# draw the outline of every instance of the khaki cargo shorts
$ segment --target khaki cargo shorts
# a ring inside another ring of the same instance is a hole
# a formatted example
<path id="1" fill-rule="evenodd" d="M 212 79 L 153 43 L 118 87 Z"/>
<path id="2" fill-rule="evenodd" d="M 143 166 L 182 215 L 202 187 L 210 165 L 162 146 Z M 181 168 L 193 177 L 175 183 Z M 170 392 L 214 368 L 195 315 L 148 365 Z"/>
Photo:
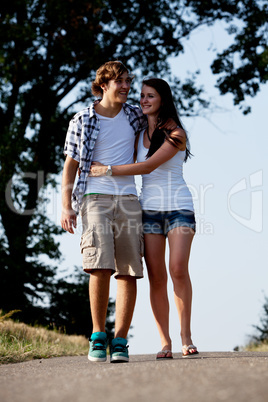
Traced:
<path id="1" fill-rule="evenodd" d="M 128 275 L 139 278 L 143 278 L 143 269 L 142 258 L 144 254 L 144 249 L 142 223 L 142 211 L 137 196 L 133 195 L 112 195 L 92 194 L 84 197 L 81 212 L 82 223 L 83 229 L 81 239 L 80 248 L 83 255 L 83 270 L 88 273 L 98 269 L 111 269 L 116 277 L 120 275 Z"/>

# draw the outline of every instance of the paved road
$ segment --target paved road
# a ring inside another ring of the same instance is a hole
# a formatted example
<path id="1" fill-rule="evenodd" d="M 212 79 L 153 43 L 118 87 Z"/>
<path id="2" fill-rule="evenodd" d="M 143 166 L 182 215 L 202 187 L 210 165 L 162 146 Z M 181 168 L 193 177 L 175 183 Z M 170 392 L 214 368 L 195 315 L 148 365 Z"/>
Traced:
<path id="1" fill-rule="evenodd" d="M 215 402 L 219 401 L 244 402 L 268 402 L 268 352 L 263 353 L 253 352 L 224 352 L 212 353 L 208 352 L 189 359 L 182 359 L 180 354 L 175 354 L 174 359 L 169 361 L 155 361 L 155 355 L 132 355 L 129 363 L 114 364 L 89 362 L 86 357 L 68 357 L 36 360 L 23 363 L 4 365 L 0 366 L 0 402 L 82 402 L 89 401 L 100 402 L 104 401 L 111 402 L 174 402 Z"/>

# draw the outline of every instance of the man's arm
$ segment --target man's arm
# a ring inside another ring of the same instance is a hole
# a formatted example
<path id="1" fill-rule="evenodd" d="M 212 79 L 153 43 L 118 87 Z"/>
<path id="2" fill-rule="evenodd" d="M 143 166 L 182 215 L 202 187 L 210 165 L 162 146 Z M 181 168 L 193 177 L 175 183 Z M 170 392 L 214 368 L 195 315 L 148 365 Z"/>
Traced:
<path id="1" fill-rule="evenodd" d="M 74 234 L 74 228 L 76 228 L 76 224 L 77 220 L 75 211 L 72 208 L 71 201 L 71 197 L 75 179 L 77 171 L 79 164 L 77 161 L 73 159 L 69 156 L 67 156 L 64 165 L 62 179 L 62 203 L 61 224 L 62 228 L 70 233 Z"/>

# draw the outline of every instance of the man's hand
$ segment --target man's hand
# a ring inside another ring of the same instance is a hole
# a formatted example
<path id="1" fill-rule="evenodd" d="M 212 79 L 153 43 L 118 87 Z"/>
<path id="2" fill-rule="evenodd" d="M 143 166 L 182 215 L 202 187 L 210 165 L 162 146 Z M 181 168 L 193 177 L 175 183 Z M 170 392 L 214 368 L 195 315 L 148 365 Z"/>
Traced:
<path id="1" fill-rule="evenodd" d="M 168 118 L 165 124 L 159 127 L 162 128 L 160 129 L 164 128 L 170 131 L 172 131 L 176 129 L 177 128 L 177 124 L 172 118 Z"/>
<path id="2" fill-rule="evenodd" d="M 77 219 L 75 211 L 74 212 L 71 208 L 68 210 L 63 210 L 61 216 L 61 225 L 64 230 L 70 232 L 68 233 L 74 234 L 74 230 L 77 226 Z"/>

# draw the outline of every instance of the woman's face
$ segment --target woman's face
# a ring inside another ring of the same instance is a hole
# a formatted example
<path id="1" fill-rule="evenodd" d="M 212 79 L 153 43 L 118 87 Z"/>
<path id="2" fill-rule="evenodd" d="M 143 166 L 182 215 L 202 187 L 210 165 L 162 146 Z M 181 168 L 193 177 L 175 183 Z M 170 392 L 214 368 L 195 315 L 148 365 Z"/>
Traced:
<path id="1" fill-rule="evenodd" d="M 141 92 L 140 103 L 143 113 L 149 115 L 158 115 L 160 110 L 161 104 L 161 97 L 157 91 L 152 87 L 145 85 L 143 85 Z"/>

